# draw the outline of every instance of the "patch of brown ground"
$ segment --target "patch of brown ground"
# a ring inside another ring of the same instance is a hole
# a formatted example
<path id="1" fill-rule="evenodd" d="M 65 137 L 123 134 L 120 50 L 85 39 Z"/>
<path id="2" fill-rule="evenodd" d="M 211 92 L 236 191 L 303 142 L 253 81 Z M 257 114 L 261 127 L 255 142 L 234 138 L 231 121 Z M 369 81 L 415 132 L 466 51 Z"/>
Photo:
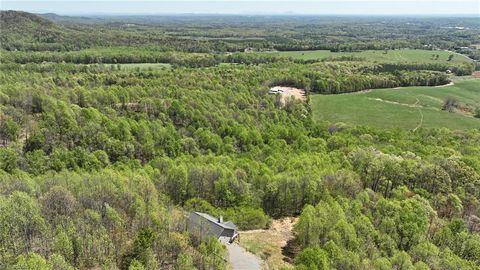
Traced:
<path id="1" fill-rule="evenodd" d="M 269 90 L 277 90 L 282 91 L 278 94 L 281 94 L 283 102 L 284 101 L 289 97 L 293 97 L 300 100 L 305 101 L 306 101 L 306 95 L 305 90 L 297 88 L 292 87 L 276 86 L 274 87 L 273 87 Z"/>
<path id="2" fill-rule="evenodd" d="M 269 229 L 263 230 L 240 231 L 240 245 L 244 246 L 246 249 L 256 254 L 265 260 L 264 269 L 277 269 L 281 267 L 287 267 L 291 266 L 291 259 L 285 255 L 284 249 L 286 248 L 288 243 L 294 239 L 293 230 L 293 226 L 298 220 L 298 218 L 290 217 L 274 220 L 273 220 Z"/>

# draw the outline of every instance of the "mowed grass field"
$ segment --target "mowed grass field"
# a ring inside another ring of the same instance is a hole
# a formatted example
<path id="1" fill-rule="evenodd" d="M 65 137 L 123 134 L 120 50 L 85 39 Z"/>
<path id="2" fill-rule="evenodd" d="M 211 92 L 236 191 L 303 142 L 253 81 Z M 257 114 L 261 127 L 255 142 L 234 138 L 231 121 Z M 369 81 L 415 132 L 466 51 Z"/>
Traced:
<path id="1" fill-rule="evenodd" d="M 414 129 L 419 126 L 424 127 L 444 127 L 461 130 L 476 128 L 480 128 L 480 119 L 472 117 L 472 115 L 460 113 L 451 113 L 441 110 L 444 101 L 448 98 L 454 98 L 463 103 L 473 107 L 480 107 L 480 79 L 456 80 L 454 85 L 442 87 L 407 87 L 392 89 L 382 89 L 348 94 L 332 95 L 310 95 L 314 120 L 327 120 L 334 123 L 341 122 L 353 124 L 366 125 L 382 128 L 391 128 Z"/>
<path id="2" fill-rule="evenodd" d="M 307 51 L 293 51 L 271 52 L 266 52 L 269 54 L 275 54 L 279 56 L 288 57 L 305 60 L 314 60 L 323 59 L 331 57 L 353 56 L 365 58 L 367 61 L 386 62 L 406 62 L 429 63 L 460 63 L 471 62 L 471 60 L 461 54 L 445 51 L 418 50 L 408 49 L 403 49 L 399 50 L 390 50 L 385 55 L 384 51 L 376 50 L 372 50 L 357 52 L 331 52 L 327 50 Z M 438 55 L 440 57 L 436 60 L 432 59 L 432 55 Z M 452 53 L 454 56 L 452 60 L 448 62 L 448 58 Z"/>

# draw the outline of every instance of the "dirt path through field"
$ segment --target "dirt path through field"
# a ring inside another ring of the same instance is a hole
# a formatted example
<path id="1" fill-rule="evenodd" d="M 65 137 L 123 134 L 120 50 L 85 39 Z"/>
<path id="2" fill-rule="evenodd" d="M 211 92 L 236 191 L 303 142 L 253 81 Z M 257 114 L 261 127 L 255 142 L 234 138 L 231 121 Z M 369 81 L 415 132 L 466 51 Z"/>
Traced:
<path id="1" fill-rule="evenodd" d="M 419 108 L 423 106 L 417 104 L 419 103 L 417 102 L 414 104 L 401 103 L 394 101 L 386 100 L 379 98 L 369 98 L 367 99 L 371 100 L 393 104 L 397 105 L 406 106 L 414 108 Z"/>
<path id="2" fill-rule="evenodd" d="M 454 83 L 452 80 L 450 83 L 443 85 L 441 85 L 433 86 L 438 88 L 450 86 L 454 85 Z"/>
<path id="3" fill-rule="evenodd" d="M 480 78 L 480 71 L 476 71 L 472 73 L 472 77 L 475 78 Z"/>
<path id="4" fill-rule="evenodd" d="M 420 107 L 418 109 L 420 116 L 420 121 L 418 125 L 413 129 L 413 133 L 414 132 L 418 129 L 423 125 L 423 120 L 424 118 L 423 113 Z M 419 105 L 417 104 L 421 101 L 417 98 L 415 99 L 417 100 L 416 103 L 413 105 Z"/>

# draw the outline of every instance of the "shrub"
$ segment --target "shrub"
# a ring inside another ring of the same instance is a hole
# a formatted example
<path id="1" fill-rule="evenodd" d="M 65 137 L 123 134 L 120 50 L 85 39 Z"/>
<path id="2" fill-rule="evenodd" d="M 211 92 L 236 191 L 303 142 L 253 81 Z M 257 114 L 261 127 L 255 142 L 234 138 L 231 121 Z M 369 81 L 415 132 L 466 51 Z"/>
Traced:
<path id="1" fill-rule="evenodd" d="M 296 258 L 295 260 L 295 264 L 301 269 L 316 269 L 320 270 L 325 269 L 329 269 L 328 264 L 328 258 L 327 253 L 323 250 L 317 247 L 313 247 L 315 248 L 307 248 L 302 251 Z"/>
<path id="2" fill-rule="evenodd" d="M 442 109 L 442 110 L 450 112 L 453 112 L 455 108 L 457 108 L 459 105 L 457 100 L 453 98 L 447 98 L 444 102 Z"/>
<path id="3" fill-rule="evenodd" d="M 267 228 L 270 224 L 270 218 L 266 215 L 262 209 L 256 208 L 247 207 L 241 206 L 243 207 L 230 208 L 225 211 L 225 217 L 230 220 L 238 226 L 240 230 L 262 229 Z"/>
<path id="4" fill-rule="evenodd" d="M 475 109 L 474 116 L 474 117 L 479 118 L 480 118 L 480 107 L 478 107 Z"/>

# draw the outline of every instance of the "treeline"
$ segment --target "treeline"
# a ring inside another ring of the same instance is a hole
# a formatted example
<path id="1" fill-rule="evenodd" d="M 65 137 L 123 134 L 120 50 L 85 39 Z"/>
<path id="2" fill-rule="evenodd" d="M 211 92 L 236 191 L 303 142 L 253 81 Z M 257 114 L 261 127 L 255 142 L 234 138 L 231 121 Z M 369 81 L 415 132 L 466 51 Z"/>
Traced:
<path id="1" fill-rule="evenodd" d="M 170 51 L 166 51 L 157 47 L 143 47 L 139 48 L 123 47 L 113 47 L 109 48 L 102 48 L 65 52 L 12 52 L 2 51 L 2 58 L 5 63 L 11 62 L 23 64 L 32 63 L 52 62 L 57 63 L 93 64 L 102 63 L 108 64 L 127 63 L 168 63 L 179 66 L 196 67 L 204 67 L 216 65 L 223 63 L 248 64 L 261 64 L 290 61 L 301 64 L 310 64 L 318 62 L 362 62 L 364 58 L 353 56 L 330 57 L 325 59 L 317 60 L 302 60 L 279 56 L 274 54 L 260 53 L 236 53 L 218 54 L 196 53 L 186 53 Z M 431 70 L 444 72 L 448 70 L 460 76 L 471 74 L 475 68 L 474 64 L 416 63 L 382 63 L 382 65 L 377 67 L 377 70 L 391 72 L 397 70 Z"/>
<path id="2" fill-rule="evenodd" d="M 355 52 L 367 50 L 378 50 L 393 49 L 391 50 L 408 48 L 415 49 L 425 49 L 422 43 L 418 41 L 407 40 L 381 41 L 375 41 L 359 42 L 353 40 L 349 42 L 323 43 L 316 40 L 312 40 L 305 39 L 301 40 L 288 43 L 275 45 L 274 49 L 281 51 L 292 51 L 315 50 L 328 50 L 332 52 Z"/>
<path id="3" fill-rule="evenodd" d="M 312 92 L 324 94 L 334 94 L 354 92 L 370 89 L 402 87 L 411 86 L 430 86 L 443 85 L 449 83 L 450 81 L 447 76 L 443 73 L 424 71 L 420 72 L 400 71 L 390 73 L 363 73 L 346 76 L 345 75 L 315 76 L 310 77 L 310 84 L 306 88 L 310 89 Z"/>
<path id="4" fill-rule="evenodd" d="M 360 91 L 365 89 L 388 88 L 403 86 L 429 86 L 442 85 L 450 82 L 445 72 L 425 71 L 427 69 L 456 72 L 460 75 L 472 74 L 473 66 L 469 65 L 448 66 L 440 64 L 379 64 L 344 61 L 336 62 L 322 62 L 306 64 L 311 61 L 298 61 L 292 62 L 288 59 L 266 54 L 261 56 L 254 54 L 237 54 L 223 55 L 201 54 L 186 54 L 174 52 L 162 52 L 146 51 L 145 55 L 140 52 L 136 54 L 132 51 L 124 53 L 114 50 L 101 54 L 102 50 L 90 55 L 88 51 L 82 52 L 52 53 L 7 53 L 6 61 L 25 63 L 37 62 L 41 63 L 46 61 L 51 62 L 98 63 L 131 63 L 149 61 L 165 63 L 169 63 L 177 67 L 211 67 L 224 63 L 247 65 L 251 64 L 268 66 L 265 71 L 271 72 L 270 78 L 265 80 L 268 85 L 282 85 L 299 87 L 308 91 L 325 94 L 333 94 Z M 37 69 L 49 70 L 56 65 L 50 64 L 39 66 L 30 64 L 22 67 L 14 64 L 4 64 L 4 69 L 21 70 L 30 70 Z M 70 69 L 75 72 L 75 66 L 63 65 L 66 70 Z M 113 79 L 109 84 L 128 83 Z M 89 70 L 87 66 L 79 66 L 78 70 Z M 121 66 L 111 66 L 109 70 L 121 68 Z M 288 65 L 288 72 L 284 71 Z M 272 72 L 276 70 L 281 72 Z"/>
<path id="5" fill-rule="evenodd" d="M 36 63 L 49 62 L 60 63 L 64 62 L 78 64 L 98 64 L 103 63 L 107 64 L 128 63 L 169 63 L 173 65 L 194 67 L 211 66 L 215 65 L 221 62 L 216 55 L 212 54 L 187 53 L 164 51 L 158 49 L 140 48 L 128 48 L 116 47 L 114 48 L 107 48 L 83 50 L 79 51 L 61 52 L 3 52 L 2 57 L 5 62 L 12 62 L 24 64 L 29 63 Z"/>
<path id="6" fill-rule="evenodd" d="M 244 53 L 224 54 L 190 53 L 167 51 L 154 47 L 150 48 L 112 47 L 114 48 L 102 48 L 65 52 L 10 52 L 2 51 L 2 60 L 7 63 L 11 62 L 21 64 L 50 62 L 57 63 L 92 64 L 113 64 L 146 63 L 168 63 L 175 66 L 192 67 L 205 67 L 214 66 L 223 63 L 248 64 L 255 64 L 270 63 L 290 60 L 290 59 L 273 55 L 248 54 Z M 300 63 L 308 63 L 305 61 L 297 61 Z"/>
<path id="7" fill-rule="evenodd" d="M 378 69 L 380 71 L 393 72 L 397 70 L 428 70 L 446 72 L 450 72 L 458 76 L 471 75 L 476 68 L 476 64 L 467 64 L 451 65 L 439 63 L 400 63 L 390 64 L 386 63 L 380 65 Z"/>

